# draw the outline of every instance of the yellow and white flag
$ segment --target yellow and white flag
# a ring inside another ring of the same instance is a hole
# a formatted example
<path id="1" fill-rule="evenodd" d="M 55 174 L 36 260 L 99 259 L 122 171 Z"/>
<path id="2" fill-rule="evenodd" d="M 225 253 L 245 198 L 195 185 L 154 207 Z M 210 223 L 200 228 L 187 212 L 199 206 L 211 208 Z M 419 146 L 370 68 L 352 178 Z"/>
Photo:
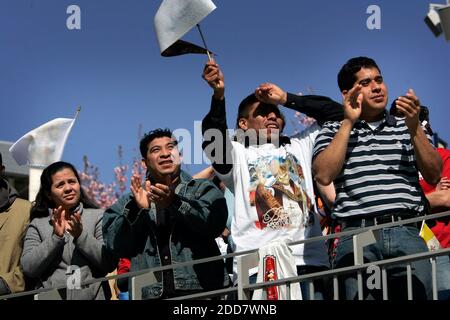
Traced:
<path id="1" fill-rule="evenodd" d="M 419 234 L 425 241 L 430 251 L 433 251 L 441 249 L 440 243 L 433 232 L 424 221 L 423 221 L 421 229 Z"/>

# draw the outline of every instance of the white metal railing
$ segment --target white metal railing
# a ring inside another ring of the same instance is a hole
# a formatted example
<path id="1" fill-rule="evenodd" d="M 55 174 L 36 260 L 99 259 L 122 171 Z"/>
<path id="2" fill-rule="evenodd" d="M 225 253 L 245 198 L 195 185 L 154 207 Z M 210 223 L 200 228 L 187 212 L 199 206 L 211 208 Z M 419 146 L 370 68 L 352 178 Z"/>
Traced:
<path id="1" fill-rule="evenodd" d="M 156 282 L 155 273 L 160 271 L 229 258 L 237 257 L 238 271 L 237 286 L 218 290 L 198 293 L 170 299 L 171 300 L 204 299 L 221 296 L 237 292 L 238 300 L 250 299 L 252 291 L 270 286 L 281 285 L 289 287 L 289 283 L 304 282 L 309 283 L 310 296 L 314 297 L 314 286 L 312 281 L 319 278 L 328 277 L 333 279 L 333 299 L 339 301 L 338 276 L 351 273 L 361 274 L 361 272 L 372 266 L 379 266 L 381 270 L 383 294 L 383 299 L 388 300 L 386 266 L 397 264 L 406 263 L 408 299 L 413 299 L 411 269 L 411 262 L 430 258 L 432 269 L 433 300 L 437 300 L 436 256 L 450 255 L 450 248 L 416 254 L 364 264 L 362 258 L 362 248 L 369 242 L 374 240 L 374 232 L 384 228 L 419 222 L 423 220 L 435 219 L 450 216 L 450 211 L 436 214 L 418 217 L 341 232 L 324 236 L 320 236 L 289 243 L 288 246 L 308 243 L 316 241 L 323 241 L 333 238 L 352 235 L 354 239 L 355 266 L 335 269 L 262 283 L 249 284 L 249 269 L 258 265 L 258 249 L 237 252 L 224 255 L 206 258 L 153 268 L 100 278 L 94 279 L 81 283 L 81 288 L 97 282 L 113 280 L 132 277 L 130 290 L 135 301 L 141 298 L 141 289 Z M 0 300 L 33 295 L 36 300 L 60 300 L 58 290 L 66 288 L 66 285 L 52 288 L 40 289 L 17 293 L 0 296 Z M 362 277 L 358 275 L 358 298 L 362 301 Z"/>

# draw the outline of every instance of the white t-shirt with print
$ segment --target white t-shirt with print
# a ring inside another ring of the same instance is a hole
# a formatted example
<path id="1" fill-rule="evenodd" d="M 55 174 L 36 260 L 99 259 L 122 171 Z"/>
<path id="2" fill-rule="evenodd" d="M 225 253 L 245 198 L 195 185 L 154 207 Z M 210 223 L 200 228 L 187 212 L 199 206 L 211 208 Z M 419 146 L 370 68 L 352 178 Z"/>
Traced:
<path id="1" fill-rule="evenodd" d="M 285 238 L 296 241 L 321 235 L 319 219 L 315 213 L 315 206 L 311 168 L 312 150 L 315 138 L 320 129 L 316 124 L 291 139 L 291 143 L 278 147 L 272 144 L 267 144 L 245 148 L 242 144 L 233 141 L 232 157 L 233 161 L 233 169 L 226 175 L 217 175 L 235 195 L 234 214 L 231 227 L 231 233 L 236 246 L 236 252 L 255 249 L 270 243 L 276 239 Z M 316 241 L 305 245 L 291 246 L 296 265 L 330 266 L 324 241 Z M 250 269 L 250 275 L 257 273 L 257 268 Z M 235 274 L 237 265 L 235 258 L 234 269 Z"/>

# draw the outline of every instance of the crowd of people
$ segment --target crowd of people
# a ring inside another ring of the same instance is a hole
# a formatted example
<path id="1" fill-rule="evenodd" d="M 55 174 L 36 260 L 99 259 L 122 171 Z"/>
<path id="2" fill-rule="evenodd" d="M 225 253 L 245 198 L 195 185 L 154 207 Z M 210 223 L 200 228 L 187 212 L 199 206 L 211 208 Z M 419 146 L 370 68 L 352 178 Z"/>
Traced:
<path id="1" fill-rule="evenodd" d="M 433 147 L 427 107 L 423 107 L 412 89 L 396 99 L 388 111 L 388 91 L 379 67 L 372 58 L 358 57 L 346 61 L 337 76 L 343 100 L 342 104 L 324 96 L 291 94 L 273 83 L 263 83 L 239 104 L 235 135 L 229 137 L 226 116 L 224 74 L 215 60 L 209 60 L 203 70 L 203 78 L 213 91 L 210 108 L 202 121 L 203 149 L 213 166 L 193 177 L 181 168 L 181 157 L 177 140 L 169 129 L 153 129 L 140 140 L 141 159 L 147 169 L 144 181 L 136 175 L 131 178 L 130 192 L 105 211 L 99 208 L 84 194 L 77 171 L 72 164 L 60 161 L 50 165 L 42 172 L 40 189 L 33 203 L 17 198 L 17 194 L 5 179 L 0 179 L 0 296 L 29 289 L 57 288 L 62 299 L 75 300 L 111 299 L 111 289 L 106 281 L 80 286 L 74 279 L 82 283 L 101 277 L 118 268 L 119 273 L 156 268 L 154 284 L 142 287 L 142 299 L 165 299 L 234 286 L 239 275 L 236 262 L 220 260 L 191 265 L 181 263 L 221 255 L 220 243 L 228 243 L 227 252 L 238 252 L 260 248 L 260 265 L 249 270 L 250 283 L 279 279 L 291 266 L 297 276 L 354 265 L 353 236 L 336 237 L 334 241 L 313 241 L 280 249 L 280 245 L 323 235 L 325 225 L 330 232 L 353 230 L 450 210 L 450 151 Z M 368 263 L 429 251 L 428 245 L 420 235 L 421 223 L 381 228 L 376 241 L 363 249 L 363 262 Z M 414 299 L 432 299 L 432 273 L 430 259 L 411 262 Z M 405 263 L 387 267 L 389 299 L 407 299 L 407 275 Z M 283 134 L 286 120 L 279 106 L 295 110 L 315 119 L 316 123 L 295 136 L 289 137 Z M 332 299 L 333 289 L 328 278 L 315 279 L 313 297 L 306 282 L 301 282 L 296 298 L 321 300 Z M 450 256 L 438 256 L 437 282 L 440 300 L 450 299 Z M 359 298 L 356 273 L 339 276 L 339 297 L 350 300 Z M 428 223 L 444 249 L 450 246 L 449 216 Z M 363 287 L 363 299 L 382 299 L 382 289 Z M 282 297 L 275 287 L 268 287 L 262 299 L 275 299 Z M 120 292 L 129 291 L 129 278 L 117 281 Z M 224 192 L 233 193 L 234 203 L 227 204 Z M 271 248 L 279 255 L 265 254 Z M 5 170 L 0 158 L 1 174 Z"/>

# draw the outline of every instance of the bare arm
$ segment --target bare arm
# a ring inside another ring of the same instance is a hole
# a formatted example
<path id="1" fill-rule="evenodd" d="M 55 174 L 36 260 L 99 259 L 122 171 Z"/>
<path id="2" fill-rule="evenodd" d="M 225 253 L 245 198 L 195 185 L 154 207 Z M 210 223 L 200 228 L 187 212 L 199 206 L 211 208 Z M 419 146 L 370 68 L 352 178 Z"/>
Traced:
<path id="1" fill-rule="evenodd" d="M 430 143 L 426 135 L 419 122 L 420 106 L 420 102 L 412 89 L 409 89 L 406 95 L 398 98 L 396 102 L 397 109 L 405 115 L 405 122 L 409 130 L 411 137 L 411 141 L 414 147 L 418 169 L 420 171 L 426 182 L 433 185 L 437 184 L 440 178 L 440 174 L 442 165 L 442 160 L 439 155 L 439 154 Z"/>
<path id="2" fill-rule="evenodd" d="M 194 179 L 211 179 L 213 178 L 215 174 L 214 170 L 212 166 L 210 166 L 206 168 L 199 172 L 194 175 L 193 176 Z"/>
<path id="3" fill-rule="evenodd" d="M 430 204 L 431 208 L 435 209 L 436 208 L 446 208 L 450 209 L 450 190 L 446 189 L 448 190 L 438 190 L 427 194 L 426 197 L 428 200 Z"/>
<path id="4" fill-rule="evenodd" d="M 332 183 L 326 186 L 316 182 L 316 185 L 320 195 L 322 199 L 325 203 L 327 207 L 331 210 L 333 209 L 336 196 L 336 190 L 335 192 L 334 184 Z"/>
<path id="5" fill-rule="evenodd" d="M 437 151 L 433 147 L 429 141 L 424 131 L 419 125 L 415 131 L 411 133 L 411 138 L 414 148 L 418 169 L 426 181 L 431 184 L 436 184 L 439 180 L 440 176 L 440 172 L 442 165 L 442 160 Z"/>

